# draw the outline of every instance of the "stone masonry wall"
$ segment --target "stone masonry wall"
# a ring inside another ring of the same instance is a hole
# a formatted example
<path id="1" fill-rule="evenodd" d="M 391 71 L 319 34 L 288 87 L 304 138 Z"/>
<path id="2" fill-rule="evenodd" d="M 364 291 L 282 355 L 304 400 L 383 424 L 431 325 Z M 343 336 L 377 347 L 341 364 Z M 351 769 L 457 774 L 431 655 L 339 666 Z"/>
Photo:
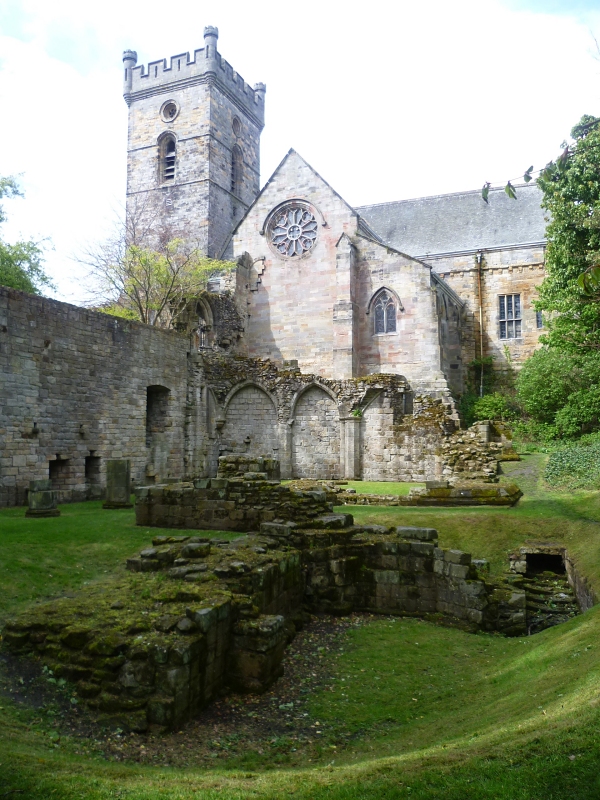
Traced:
<path id="1" fill-rule="evenodd" d="M 0 425 L 3 449 L 0 458 L 0 505 L 24 503 L 29 481 L 51 478 L 62 502 L 102 494 L 105 459 L 131 459 L 134 484 L 216 475 L 219 455 L 238 451 L 279 459 L 283 476 L 336 477 L 402 480 L 434 479 L 437 475 L 439 449 L 448 431 L 456 426 L 456 416 L 450 397 L 415 396 L 401 375 L 374 375 L 340 381 L 301 373 L 296 366 L 279 370 L 273 363 L 206 349 L 192 350 L 189 337 L 11 290 L 0 288 L 0 367 L 2 371 Z"/>
<path id="2" fill-rule="evenodd" d="M 302 522 L 333 509 L 325 492 L 321 490 L 303 492 L 281 485 L 279 481 L 269 481 L 259 478 L 260 474 L 248 473 L 244 478 L 196 480 L 196 486 L 190 483 L 178 484 L 167 486 L 143 487 L 136 489 L 136 522 L 140 525 L 169 528 L 208 529 L 245 531 L 258 530 L 260 523 L 282 518 Z"/>
<path id="3" fill-rule="evenodd" d="M 536 314 L 533 303 L 537 295 L 537 289 L 544 277 L 544 248 L 537 245 L 484 251 L 481 267 L 481 300 L 483 308 L 483 334 L 484 356 L 493 356 L 497 367 L 502 368 L 507 366 L 505 347 L 510 355 L 512 365 L 517 368 L 537 349 L 540 334 L 544 333 L 544 329 L 537 329 Z M 477 253 L 434 257 L 427 259 L 436 273 L 442 277 L 466 304 L 463 337 L 462 365 L 464 370 L 473 359 L 480 357 L 479 289 Z M 500 340 L 499 327 L 499 307 L 498 298 L 499 294 L 521 294 L 522 336 L 517 339 Z M 464 380 L 468 379 L 465 371 Z"/>
<path id="4" fill-rule="evenodd" d="M 339 412 L 333 399 L 319 387 L 312 387 L 302 394 L 295 408 L 292 451 L 292 469 L 294 478 L 340 478 L 340 433 Z"/>
<path id="5" fill-rule="evenodd" d="M 413 481 L 432 480 L 441 474 L 439 451 L 446 434 L 454 429 L 449 410 L 441 400 L 433 401 L 423 397 L 410 398 L 413 403 L 413 414 L 404 415 L 401 410 L 394 406 L 393 398 L 380 393 L 366 408 L 360 421 L 362 446 L 361 451 L 362 479 L 372 481 Z"/>
<path id="6" fill-rule="evenodd" d="M 374 375 L 348 380 L 334 380 L 302 373 L 295 367 L 281 369 L 268 360 L 224 356 L 202 352 L 194 369 L 195 395 L 202 398 L 197 408 L 195 440 L 211 443 L 212 451 L 211 472 L 197 470 L 187 469 L 189 475 L 216 474 L 218 454 L 232 452 L 232 437 L 228 436 L 230 407 L 237 414 L 237 406 L 233 403 L 238 388 L 253 385 L 261 397 L 268 394 L 275 408 L 277 423 L 276 435 L 260 455 L 279 458 L 282 478 L 302 477 L 323 478 L 333 477 L 360 478 L 371 480 L 431 480 L 441 476 L 442 462 L 439 456 L 443 442 L 458 426 L 458 417 L 452 399 L 447 392 L 416 395 L 401 375 Z M 261 410 L 258 425 L 263 425 L 264 414 L 271 411 Z M 269 409 L 265 399 L 261 399 L 259 409 Z M 202 385 L 210 387 L 210 392 L 201 392 Z"/>
<path id="7" fill-rule="evenodd" d="M 277 365 L 294 358 L 302 370 L 335 379 L 382 373 L 401 374 L 425 390 L 449 390 L 440 367 L 440 346 L 435 291 L 428 266 L 361 234 L 356 213 L 296 152 L 290 151 L 233 235 L 233 251 L 236 258 L 247 252 L 256 263 L 256 279 L 247 281 L 247 327 L 248 355 L 270 359 Z M 314 246 L 302 256 L 289 258 L 275 251 L 269 244 L 269 233 L 265 228 L 269 215 L 281 204 L 297 198 L 310 204 L 319 227 Z M 370 303 L 375 293 L 386 286 L 396 297 L 396 331 L 376 335 Z"/>
<path id="8" fill-rule="evenodd" d="M 2 445 L 0 456 L 0 506 L 24 503 L 29 480 L 52 478 L 59 493 L 59 501 L 85 498 L 90 490 L 85 473 L 86 458 L 102 459 L 94 464 L 95 484 L 104 482 L 104 465 L 107 459 L 129 458 L 132 462 L 132 478 L 137 481 L 144 480 L 149 456 L 146 440 L 147 386 L 162 386 L 169 390 L 164 431 L 164 477 L 181 477 L 183 468 L 184 414 L 187 386 L 187 340 L 179 335 L 0 286 L 0 434 Z"/>
<path id="9" fill-rule="evenodd" d="M 339 614 L 357 610 L 388 614 L 417 615 L 436 620 L 445 619 L 473 631 L 481 629 L 522 636 L 525 631 L 525 594 L 508 585 L 494 584 L 485 578 L 485 562 L 475 565 L 467 552 L 437 548 L 437 532 L 432 529 L 354 526 L 351 515 L 326 515 L 312 519 L 304 529 L 292 523 L 263 523 L 260 534 L 231 542 L 210 537 L 160 536 L 127 563 L 130 574 L 110 586 L 110 592 L 100 586 L 87 587 L 79 596 L 37 606 L 7 624 L 3 632 L 3 645 L 23 654 L 34 654 L 56 675 L 77 684 L 74 689 L 104 724 L 142 731 L 151 726 L 174 728 L 204 707 L 223 686 L 240 691 L 265 691 L 280 674 L 284 648 L 302 622 L 302 610 Z"/>
<path id="10" fill-rule="evenodd" d="M 264 455 L 273 453 L 273 448 L 277 443 L 277 416 L 276 409 L 272 400 L 265 392 L 256 386 L 244 386 L 232 397 L 227 406 L 226 413 L 226 421 L 221 431 L 222 442 L 223 446 L 235 453 L 246 453 L 254 455 Z"/>

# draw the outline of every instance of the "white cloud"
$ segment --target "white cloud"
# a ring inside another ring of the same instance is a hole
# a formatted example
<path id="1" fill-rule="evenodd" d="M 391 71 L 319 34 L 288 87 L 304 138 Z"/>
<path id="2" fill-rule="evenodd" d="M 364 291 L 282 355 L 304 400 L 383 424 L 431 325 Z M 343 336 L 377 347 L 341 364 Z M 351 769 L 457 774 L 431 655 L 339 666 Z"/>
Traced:
<path id="1" fill-rule="evenodd" d="M 0 15 L 0 99 L 4 113 L 0 141 L 3 174 L 22 173 L 26 199 L 11 201 L 5 234 L 52 238 L 56 249 L 48 258 L 49 270 L 58 277 L 61 298 L 80 300 L 82 271 L 69 257 L 84 243 L 100 239 L 125 192 L 126 107 L 121 96 L 121 50 L 133 46 L 143 62 L 202 46 L 203 25 L 220 26 L 220 50 L 249 83 L 267 82 L 267 123 L 262 139 L 263 182 L 292 145 L 350 202 L 356 204 L 479 187 L 486 180 L 499 181 L 517 176 L 532 163 L 540 167 L 557 152 L 558 146 L 582 113 L 597 113 L 600 64 L 591 56 L 598 15 L 584 19 L 513 9 L 492 0 L 468 0 L 389 3 L 377 0 L 361 7 L 336 0 L 315 7 L 264 0 L 258 3 L 180 0 L 176 7 L 163 6 L 162 16 L 139 0 L 88 5 L 68 0 L 24 0 L 6 5 Z"/>

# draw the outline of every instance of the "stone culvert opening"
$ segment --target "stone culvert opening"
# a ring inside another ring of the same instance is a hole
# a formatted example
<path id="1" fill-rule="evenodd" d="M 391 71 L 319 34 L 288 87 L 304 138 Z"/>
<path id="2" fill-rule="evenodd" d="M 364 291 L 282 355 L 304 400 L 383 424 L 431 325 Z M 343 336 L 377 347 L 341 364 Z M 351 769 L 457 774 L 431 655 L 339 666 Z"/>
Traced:
<path id="1" fill-rule="evenodd" d="M 527 577 L 532 577 L 545 572 L 553 573 L 557 575 L 566 575 L 566 569 L 563 557 L 559 554 L 547 553 L 526 553 L 526 573 Z"/>
<path id="2" fill-rule="evenodd" d="M 525 545 L 510 555 L 510 570 L 518 575 L 513 581 L 514 587 L 526 592 L 526 622 L 528 634 L 533 634 L 563 622 L 590 608 L 596 601 L 594 593 L 586 578 L 581 575 L 565 547 L 559 544 L 544 542 L 533 542 Z"/>

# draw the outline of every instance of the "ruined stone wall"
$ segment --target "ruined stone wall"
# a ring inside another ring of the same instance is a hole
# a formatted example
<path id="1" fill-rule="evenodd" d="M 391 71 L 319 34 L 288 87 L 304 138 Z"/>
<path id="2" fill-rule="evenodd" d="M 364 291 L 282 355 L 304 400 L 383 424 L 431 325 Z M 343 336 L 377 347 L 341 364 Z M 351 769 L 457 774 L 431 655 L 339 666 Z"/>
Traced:
<path id="1" fill-rule="evenodd" d="M 280 370 L 271 362 L 225 354 L 207 347 L 196 351 L 188 336 L 165 331 L 3 288 L 0 292 L 0 355 L 3 374 L 1 424 L 3 450 L 0 459 L 0 504 L 24 503 L 29 481 L 50 478 L 61 502 L 100 495 L 103 487 L 105 459 L 131 459 L 133 483 L 215 476 L 220 455 L 237 452 L 280 459 L 283 477 L 419 480 L 437 477 L 438 453 L 446 435 L 456 427 L 456 413 L 448 396 L 418 395 L 418 402 L 402 375 L 378 375 L 342 380 L 301 373 L 295 365 Z"/>
<path id="2" fill-rule="evenodd" d="M 276 406 L 273 401 L 266 392 L 254 385 L 245 385 L 231 397 L 226 407 L 226 421 L 221 431 L 222 443 L 230 450 L 235 453 L 246 453 L 254 455 L 271 455 L 278 439 Z"/>
<path id="3" fill-rule="evenodd" d="M 441 475 L 441 464 L 439 452 L 447 432 L 453 430 L 450 410 L 442 401 L 419 396 L 411 399 L 413 413 L 404 414 L 392 396 L 380 393 L 366 408 L 360 421 L 361 451 L 361 475 L 363 480 L 378 481 L 415 481 L 432 480 Z"/>
<path id="4" fill-rule="evenodd" d="M 137 524 L 158 527 L 202 530 L 206 529 L 248 531 L 258 530 L 262 522 L 270 522 L 281 517 L 303 523 L 318 515 L 331 511 L 332 507 L 325 492 L 321 490 L 303 492 L 281 485 L 279 481 L 268 481 L 265 476 L 250 473 L 243 478 L 215 478 L 196 481 L 196 487 L 191 483 L 177 484 L 169 486 L 141 487 L 136 490 L 136 502 L 135 507 Z"/>
<path id="5" fill-rule="evenodd" d="M 168 390 L 161 432 L 153 432 L 162 438 L 163 477 L 181 477 L 183 468 L 184 416 L 187 382 L 187 340 L 179 335 L 62 303 L 0 287 L 0 433 L 2 444 L 0 455 L 0 505 L 23 504 L 30 480 L 52 478 L 61 501 L 84 498 L 104 484 L 104 465 L 107 459 L 131 458 L 133 480 L 144 481 L 149 460 L 146 424 L 147 387 L 160 386 Z"/>
<path id="6" fill-rule="evenodd" d="M 352 380 L 334 380 L 300 373 L 296 368 L 279 370 L 272 362 L 236 357 L 231 359 L 208 353 L 200 355 L 197 381 L 205 381 L 214 400 L 213 418 L 216 431 L 206 433 L 213 445 L 213 453 L 233 452 L 233 439 L 228 433 L 238 425 L 237 405 L 233 405 L 234 421 L 228 422 L 229 408 L 237 386 L 242 386 L 245 393 L 253 383 L 258 397 L 270 396 L 276 408 L 277 420 L 276 434 L 263 451 L 252 440 L 242 448 L 255 447 L 254 454 L 280 458 L 282 477 L 329 478 L 333 477 L 360 478 L 371 480 L 431 480 L 441 475 L 440 451 L 444 441 L 457 427 L 458 418 L 450 396 L 414 395 L 404 378 L 397 375 L 374 375 Z M 216 475 L 217 456 L 213 456 L 208 473 L 188 470 L 188 474 Z"/>
<path id="7" fill-rule="evenodd" d="M 295 406 L 292 447 L 292 473 L 294 478 L 315 478 L 319 477 L 334 478 L 341 478 L 340 461 L 340 429 L 339 410 L 336 403 L 323 389 L 313 386 L 301 395 Z"/>
<path id="8" fill-rule="evenodd" d="M 339 614 L 357 610 L 388 614 L 417 615 L 437 621 L 442 617 L 469 630 L 487 630 L 522 636 L 525 632 L 525 592 L 485 578 L 485 562 L 474 563 L 467 552 L 437 548 L 437 530 L 353 525 L 351 515 L 327 515 L 312 519 L 313 527 L 303 529 L 293 524 L 263 523 L 260 534 L 231 542 L 209 537 L 159 536 L 139 556 L 128 560 L 129 575 L 112 584 L 110 592 L 99 586 L 87 587 L 77 596 L 34 607 L 3 629 L 3 645 L 22 654 L 34 654 L 59 677 L 72 681 L 76 692 L 98 716 L 101 723 L 142 731 L 153 725 L 171 729 L 199 711 L 225 686 L 241 691 L 265 691 L 280 674 L 284 647 L 301 624 L 303 608 L 314 612 Z"/>

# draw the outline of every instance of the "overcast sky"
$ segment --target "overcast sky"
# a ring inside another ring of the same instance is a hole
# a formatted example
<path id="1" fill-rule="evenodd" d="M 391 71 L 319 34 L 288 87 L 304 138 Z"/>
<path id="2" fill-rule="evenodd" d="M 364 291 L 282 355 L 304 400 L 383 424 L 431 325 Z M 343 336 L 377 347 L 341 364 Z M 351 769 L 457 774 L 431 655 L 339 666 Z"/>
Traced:
<path id="1" fill-rule="evenodd" d="M 58 284 L 57 297 L 70 302 L 82 302 L 84 269 L 73 259 L 86 245 L 103 239 L 125 199 L 127 108 L 122 98 L 122 50 L 137 49 L 140 63 L 203 47 L 204 25 L 219 27 L 219 50 L 248 83 L 266 82 L 266 125 L 262 138 L 261 184 L 265 182 L 289 148 L 294 147 L 352 205 L 479 188 L 485 181 L 500 182 L 517 178 L 532 163 L 537 169 L 556 155 L 560 144 L 583 113 L 600 115 L 600 62 L 593 36 L 600 38 L 600 11 L 596 0 L 378 0 L 357 4 L 350 0 L 292 3 L 275 0 L 212 0 L 154 4 L 144 0 L 104 0 L 100 3 L 65 0 L 3 0 L 0 6 L 0 175 L 19 175 L 26 199 L 5 202 L 10 221 L 3 226 L 3 237 L 48 239 L 47 268 Z"/>

